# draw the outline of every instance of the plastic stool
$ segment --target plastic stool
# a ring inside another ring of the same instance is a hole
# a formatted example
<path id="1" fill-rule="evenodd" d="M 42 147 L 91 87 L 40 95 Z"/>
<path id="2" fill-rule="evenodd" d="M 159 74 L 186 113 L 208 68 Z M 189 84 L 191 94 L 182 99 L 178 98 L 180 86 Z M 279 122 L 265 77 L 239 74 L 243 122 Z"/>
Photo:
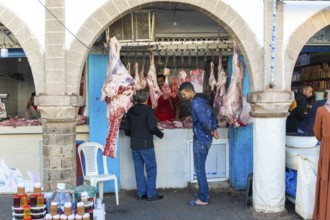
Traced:
<path id="1" fill-rule="evenodd" d="M 245 206 L 247 206 L 252 205 L 252 201 L 253 185 L 253 173 L 250 173 L 247 178 L 247 181 L 245 195 Z"/>

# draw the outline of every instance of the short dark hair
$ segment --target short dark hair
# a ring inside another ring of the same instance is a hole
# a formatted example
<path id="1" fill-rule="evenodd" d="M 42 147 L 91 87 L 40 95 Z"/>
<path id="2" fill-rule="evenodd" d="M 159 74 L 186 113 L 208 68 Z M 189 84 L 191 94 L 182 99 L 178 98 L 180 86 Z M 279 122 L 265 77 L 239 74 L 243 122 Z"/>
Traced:
<path id="1" fill-rule="evenodd" d="M 302 90 L 305 90 L 309 88 L 312 88 L 312 86 L 308 84 L 304 84 L 302 87 Z"/>
<path id="2" fill-rule="evenodd" d="M 149 92 L 145 90 L 137 90 L 135 95 L 134 98 L 136 102 L 140 104 L 145 102 L 148 98 L 149 96 Z"/>
<path id="3" fill-rule="evenodd" d="M 31 93 L 31 97 L 33 97 L 37 95 L 35 94 L 37 93 L 33 92 Z"/>
<path id="4" fill-rule="evenodd" d="M 159 78 L 163 78 L 165 81 L 165 76 L 163 74 L 159 74 L 158 76 L 157 74 L 157 80 Z"/>
<path id="5" fill-rule="evenodd" d="M 180 91 L 184 90 L 187 91 L 194 91 L 195 93 L 194 86 L 193 87 L 192 83 L 188 82 L 184 82 L 180 85 L 179 90 Z"/>

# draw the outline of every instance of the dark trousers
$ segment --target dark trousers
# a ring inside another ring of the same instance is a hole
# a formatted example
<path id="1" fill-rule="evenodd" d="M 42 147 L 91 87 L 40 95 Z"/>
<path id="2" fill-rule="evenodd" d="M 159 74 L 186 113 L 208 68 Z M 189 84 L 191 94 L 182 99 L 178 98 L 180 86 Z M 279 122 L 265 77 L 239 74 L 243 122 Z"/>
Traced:
<path id="1" fill-rule="evenodd" d="M 137 196 L 147 195 L 148 196 L 154 196 L 157 194 L 156 191 L 156 186 L 157 166 L 154 148 L 148 148 L 150 149 L 136 150 L 132 150 L 132 154 L 134 163 L 136 180 L 137 186 Z M 144 170 L 146 167 L 146 177 Z"/>

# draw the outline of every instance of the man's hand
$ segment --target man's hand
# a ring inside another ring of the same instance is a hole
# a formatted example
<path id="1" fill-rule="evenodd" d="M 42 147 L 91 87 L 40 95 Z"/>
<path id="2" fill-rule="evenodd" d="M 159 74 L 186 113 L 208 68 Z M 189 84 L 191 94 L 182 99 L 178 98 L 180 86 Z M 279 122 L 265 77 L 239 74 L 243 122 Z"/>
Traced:
<path id="1" fill-rule="evenodd" d="M 106 96 L 105 98 L 105 102 L 108 104 L 109 104 L 111 100 L 110 97 Z"/>
<path id="2" fill-rule="evenodd" d="M 215 139 L 219 139 L 219 135 L 217 131 L 218 130 L 213 130 L 215 131 L 212 131 L 211 135 L 212 133 L 212 135 Z"/>

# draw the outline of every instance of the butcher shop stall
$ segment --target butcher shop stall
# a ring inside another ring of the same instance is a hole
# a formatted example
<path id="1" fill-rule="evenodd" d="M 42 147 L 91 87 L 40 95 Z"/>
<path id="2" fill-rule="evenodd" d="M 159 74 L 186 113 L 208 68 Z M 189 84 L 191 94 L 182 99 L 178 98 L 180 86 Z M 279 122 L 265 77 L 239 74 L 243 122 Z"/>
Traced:
<path id="1" fill-rule="evenodd" d="M 79 116 L 77 120 L 77 147 L 81 142 L 91 141 L 100 143 L 111 148 L 108 159 L 109 171 L 116 174 L 119 180 L 119 189 L 134 189 L 136 185 L 129 137 L 125 136 L 121 126 L 125 120 L 125 113 L 106 115 L 122 106 L 127 107 L 127 97 L 122 97 L 116 106 L 107 107 L 101 92 L 109 73 L 108 67 L 111 51 L 110 40 L 115 37 L 120 48 L 117 57 L 125 68 L 136 89 L 147 89 L 150 93 L 150 105 L 156 110 L 160 94 L 166 94 L 179 100 L 179 113 L 183 113 L 187 107 L 178 90 L 182 82 L 191 81 L 196 91 L 210 95 L 214 111 L 218 119 L 218 131 L 221 139 L 214 140 L 206 164 L 207 177 L 211 187 L 231 187 L 237 190 L 245 189 L 248 175 L 252 173 L 252 161 L 253 131 L 249 111 L 250 107 L 245 98 L 250 89 L 249 76 L 244 58 L 229 34 L 216 22 L 209 17 L 184 5 L 177 7 L 172 4 L 162 3 L 159 8 L 157 5 L 127 14 L 108 27 L 96 40 L 90 51 L 82 74 L 80 94 L 85 100 L 85 106 L 79 109 Z M 3 137 L 0 142 L 2 165 L 18 169 L 26 180 L 38 178 L 43 181 L 42 148 L 42 127 L 39 119 L 29 120 L 24 118 L 26 104 L 30 97 L 31 93 L 35 91 L 32 74 L 28 62 L 22 49 L 9 49 L 9 56 L 0 58 L 0 66 L 10 68 L 7 75 L 0 75 L 0 89 L 5 88 L 4 92 L 0 91 L 0 111 L 0 133 Z M 155 138 L 155 147 L 158 166 L 157 186 L 161 188 L 182 188 L 197 182 L 193 167 L 191 116 L 187 112 L 180 120 L 168 121 L 161 121 L 157 124 L 163 131 L 165 135 L 163 139 Z M 165 83 L 162 90 L 157 84 L 156 76 L 161 74 L 165 75 Z M 27 152 L 32 158 L 39 158 L 36 164 L 23 157 Z M 105 183 L 105 192 L 113 192 L 113 185 Z M 78 178 L 81 180 L 81 171 L 77 170 Z M 109 132 L 109 121 L 114 123 Z"/>
<path id="2" fill-rule="evenodd" d="M 218 187 L 232 187 L 238 190 L 246 188 L 246 181 L 248 176 L 252 171 L 252 127 L 249 113 L 250 107 L 245 98 L 250 89 L 249 84 L 249 77 L 243 56 L 227 32 L 218 24 L 205 15 L 187 8 L 177 8 L 170 5 L 165 8 L 163 3 L 161 8 L 155 7 L 131 13 L 110 25 L 96 41 L 88 57 L 87 64 L 88 103 L 90 140 L 104 144 L 109 149 L 106 153 L 109 157 L 109 168 L 120 177 L 120 189 L 132 189 L 136 188 L 133 162 L 130 147 L 130 138 L 124 135 L 120 127 L 125 120 L 125 113 L 118 113 L 121 109 L 128 108 L 127 99 L 127 94 L 115 94 L 119 100 L 117 105 L 108 106 L 102 101 L 101 89 L 113 97 L 114 93 L 113 87 L 105 88 L 106 84 L 115 72 L 108 62 L 122 62 L 121 71 L 126 72 L 125 88 L 129 88 L 133 78 L 135 90 L 144 89 L 150 91 L 150 104 L 153 109 L 157 108 L 159 96 L 165 94 L 169 97 L 176 97 L 180 100 L 179 104 L 179 113 L 185 112 L 185 104 L 179 93 L 178 88 L 183 82 L 188 81 L 192 83 L 196 91 L 210 95 L 215 113 L 218 119 L 218 131 L 221 139 L 214 140 L 206 164 L 207 176 L 211 186 Z M 158 165 L 157 186 L 163 188 L 184 188 L 190 183 L 196 183 L 196 178 L 193 167 L 192 140 L 193 136 L 191 118 L 188 114 L 181 114 L 180 119 L 171 121 L 159 121 L 158 125 L 163 131 L 165 135 L 163 139 L 154 138 L 157 161 Z M 160 90 L 156 79 L 158 75 L 165 75 L 165 85 Z M 110 184 L 105 190 L 113 190 Z M 199 18 L 191 22 L 191 17 Z M 122 79 L 113 77 L 116 82 Z M 119 128 L 118 134 L 113 131 Z M 109 122 L 113 127 L 109 129 Z M 108 113 L 109 119 L 105 118 Z"/>

